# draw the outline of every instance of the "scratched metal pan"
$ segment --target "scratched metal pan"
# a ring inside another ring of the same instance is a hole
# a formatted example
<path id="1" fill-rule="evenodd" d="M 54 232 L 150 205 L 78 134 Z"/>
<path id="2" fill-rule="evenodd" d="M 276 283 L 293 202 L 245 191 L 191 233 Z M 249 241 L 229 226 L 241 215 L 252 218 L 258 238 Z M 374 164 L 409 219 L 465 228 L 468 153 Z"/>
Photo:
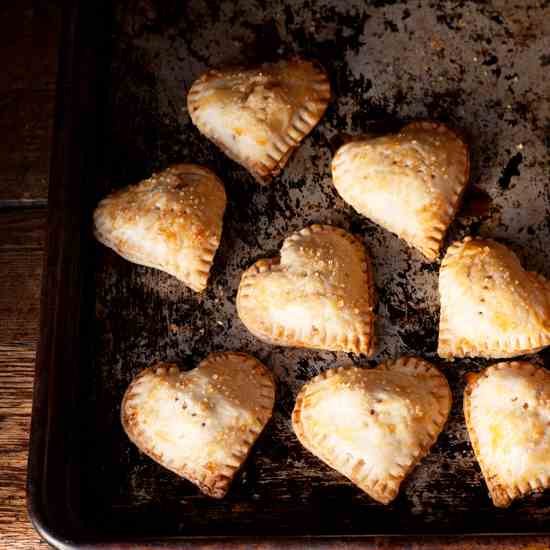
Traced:
<path id="1" fill-rule="evenodd" d="M 339 198 L 331 182 L 329 165 L 334 148 L 350 135 L 391 130 L 419 117 L 444 121 L 468 135 L 472 156 L 472 176 L 465 202 L 449 232 L 446 243 L 469 234 L 499 238 L 517 251 L 527 267 L 550 275 L 549 173 L 550 163 L 550 6 L 548 2 L 389 1 L 301 0 L 176 1 L 126 0 L 108 8 L 99 3 L 74 3 L 68 10 L 60 85 L 50 196 L 49 252 L 45 268 L 41 342 L 38 362 L 29 476 L 29 507 L 37 529 L 58 546 L 89 544 L 106 545 L 139 540 L 222 545 L 220 540 L 241 542 L 254 535 L 276 544 L 280 537 L 313 537 L 311 544 L 343 537 L 376 535 L 544 532 L 550 530 L 550 493 L 528 497 L 505 511 L 493 508 L 469 443 L 461 410 L 465 373 L 485 367 L 486 361 L 466 360 L 443 364 L 436 355 L 438 315 L 437 281 L 439 262 L 430 263 L 396 237 L 357 214 Z M 380 505 L 303 449 L 291 431 L 290 416 L 297 391 L 307 379 L 329 368 L 349 364 L 367 366 L 404 354 L 420 355 L 439 364 L 451 383 L 454 400 L 450 421 L 432 451 L 411 474 L 391 506 Z M 143 455 L 126 439 L 119 422 L 121 396 L 134 375 L 157 360 L 175 361 L 190 369 L 213 350 L 241 350 L 260 358 L 273 372 L 279 384 L 274 416 L 224 500 L 211 499 Z M 378 351 L 372 361 L 358 355 L 274 347 L 256 340 L 236 317 L 235 298 L 241 272 L 255 260 L 274 255 L 287 235 L 311 223 L 330 223 L 350 231 L 364 242 L 373 260 L 378 298 Z M 282 174 L 268 186 L 262 186 L 194 129 L 186 109 L 186 94 L 192 82 L 208 68 L 277 58 L 297 54 L 320 60 L 329 74 L 335 96 L 322 121 L 294 154 Z M 199 295 L 164 273 L 128 263 L 92 240 L 90 226 L 92 208 L 106 192 L 137 181 L 175 162 L 195 162 L 212 168 L 225 183 L 228 199 L 222 239 L 206 292 Z M 533 360 L 543 365 L 550 355 L 541 351 Z"/>

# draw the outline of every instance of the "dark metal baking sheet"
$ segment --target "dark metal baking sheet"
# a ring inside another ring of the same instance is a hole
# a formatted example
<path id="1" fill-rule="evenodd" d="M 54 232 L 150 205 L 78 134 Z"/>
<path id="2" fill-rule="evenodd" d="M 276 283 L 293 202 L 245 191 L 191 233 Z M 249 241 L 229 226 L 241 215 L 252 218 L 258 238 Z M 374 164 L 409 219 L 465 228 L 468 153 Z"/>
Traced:
<path id="1" fill-rule="evenodd" d="M 550 90 L 547 76 L 550 65 L 550 2 L 524 2 L 296 0 L 267 2 L 258 0 L 184 1 L 125 0 L 112 7 L 73 5 L 69 12 L 50 198 L 50 229 L 29 476 L 30 513 L 41 530 L 57 539 L 100 541 L 199 536 L 353 536 L 374 534 L 546 532 L 550 527 L 550 494 L 532 496 L 505 510 L 493 509 L 469 444 L 461 411 L 464 374 L 488 363 L 476 359 L 444 364 L 435 355 L 438 315 L 437 280 L 439 263 L 430 263 L 391 234 L 357 214 L 339 198 L 330 181 L 329 165 L 333 149 L 351 134 L 386 131 L 417 118 L 439 119 L 464 132 L 472 150 L 472 178 L 464 205 L 448 234 L 447 243 L 468 234 L 498 237 L 517 251 L 527 267 L 550 276 L 549 247 Z M 291 432 L 290 416 L 296 392 L 307 379 L 325 369 L 344 364 L 370 365 L 403 354 L 416 354 L 439 363 L 452 385 L 454 401 L 450 422 L 434 448 L 403 485 L 400 495 L 389 507 L 381 506 L 304 450 Z M 278 393 L 274 416 L 225 500 L 211 500 L 137 451 L 124 436 L 118 419 L 121 396 L 134 374 L 157 360 L 171 360 L 191 368 L 211 351 L 243 350 L 263 360 L 277 377 Z M 286 235 L 313 222 L 337 224 L 361 238 L 373 258 L 378 296 L 378 352 L 372 361 L 361 356 L 275 347 L 263 344 L 248 333 L 236 315 L 235 297 L 241 271 L 259 258 L 275 255 Z M 194 79 L 209 67 L 268 60 L 294 54 L 318 59 L 329 73 L 335 97 L 322 121 L 293 156 L 281 176 L 264 188 L 196 131 L 185 108 L 185 95 Z M 91 240 L 90 219 L 95 202 L 106 192 L 137 181 L 171 163 L 196 162 L 212 168 L 224 182 L 229 200 L 221 243 L 206 293 L 196 294 L 166 274 L 126 262 Z M 550 355 L 542 351 L 533 360 L 545 365 Z"/>

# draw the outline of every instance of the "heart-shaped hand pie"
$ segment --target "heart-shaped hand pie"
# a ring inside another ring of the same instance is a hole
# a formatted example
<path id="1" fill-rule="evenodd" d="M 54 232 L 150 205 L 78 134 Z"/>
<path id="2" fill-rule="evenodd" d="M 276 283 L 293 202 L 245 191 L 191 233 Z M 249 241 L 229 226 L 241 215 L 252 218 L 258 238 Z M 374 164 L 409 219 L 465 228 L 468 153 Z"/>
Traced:
<path id="1" fill-rule="evenodd" d="M 243 274 L 237 296 L 237 307 L 239 316 L 248 329 L 261 340 L 278 345 L 301 347 L 370 354 L 373 350 L 374 336 L 374 295 L 370 261 L 362 244 L 353 236 L 338 228 L 325 225 L 313 225 L 298 232 L 285 239 L 281 251 L 280 258 L 264 259 L 257 262 Z"/>
<path id="2" fill-rule="evenodd" d="M 134 263 L 159 269 L 173 275 L 195 291 L 200 291 L 206 288 L 209 273 L 221 237 L 223 216 L 226 204 L 226 197 L 223 185 L 213 172 L 205 168 L 189 164 L 179 164 L 171 167 L 138 184 L 112 193 L 100 202 L 94 213 L 94 233 L 97 239 L 126 259 Z"/>
<path id="3" fill-rule="evenodd" d="M 439 280 L 439 291 L 441 307 L 440 316 L 438 354 L 443 357 L 485 357 L 492 358 L 511 357 L 527 353 L 533 353 L 550 344 L 550 282 L 539 274 L 525 271 L 514 253 L 503 245 L 492 240 L 466 237 L 462 242 L 456 242 L 449 247 L 441 265 Z"/>
<path id="4" fill-rule="evenodd" d="M 347 478 L 380 503 L 387 504 L 397 496 L 402 481 L 434 444 L 447 419 L 451 403 L 451 393 L 446 379 L 431 363 L 411 357 L 382 364 L 374 369 L 344 367 L 328 370 L 309 381 L 299 392 L 292 418 L 294 431 L 304 447 Z"/>
<path id="5" fill-rule="evenodd" d="M 334 184 L 342 198 L 360 213 L 385 228 L 395 233 L 410 245 L 418 249 L 430 260 L 435 260 L 438 256 L 444 235 L 458 208 L 461 197 L 469 178 L 469 155 L 467 146 L 455 133 L 442 124 L 427 122 L 417 122 L 406 125 L 399 133 L 381 137 L 353 141 L 342 146 L 337 152 L 332 163 L 332 172 Z"/>
<path id="6" fill-rule="evenodd" d="M 225 495 L 235 474 L 244 462 L 252 446 L 270 418 L 274 404 L 275 386 L 271 375 L 264 365 L 252 357 L 242 353 L 212 353 L 192 371 L 182 372 L 175 365 L 161 363 L 151 369 L 145 369 L 133 380 L 125 394 L 121 409 L 122 424 L 130 440 L 141 450 L 163 466 L 194 483 L 207 495 L 220 498 Z"/>
<path id="7" fill-rule="evenodd" d="M 506 362 L 494 365 L 477 374 L 471 374 L 464 395 L 464 412 L 471 442 L 494 504 L 498 507 L 507 507 L 515 499 L 550 487 L 550 373 L 527 362 Z"/>
<path id="8" fill-rule="evenodd" d="M 256 68 L 244 69 L 211 70 L 194 82 L 188 94 L 188 108 L 192 121 L 202 133 L 217 145 L 231 158 L 243 166 L 261 183 L 265 183 L 282 170 L 293 151 L 320 120 L 326 110 L 330 97 L 330 85 L 325 72 L 318 64 L 295 58 L 275 63 L 266 63 Z"/>

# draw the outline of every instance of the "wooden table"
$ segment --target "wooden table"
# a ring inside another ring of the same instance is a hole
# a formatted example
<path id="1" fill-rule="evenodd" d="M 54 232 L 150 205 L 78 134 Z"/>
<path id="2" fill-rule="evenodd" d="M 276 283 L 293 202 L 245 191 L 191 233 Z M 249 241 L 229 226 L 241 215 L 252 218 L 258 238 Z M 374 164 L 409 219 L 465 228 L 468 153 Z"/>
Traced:
<path id="1" fill-rule="evenodd" d="M 0 143 L 0 425 L 0 547 L 13 549 L 47 547 L 34 531 L 27 517 L 25 498 L 26 472 L 35 352 L 38 334 L 39 302 L 46 215 L 49 157 L 53 120 L 57 66 L 57 48 L 61 25 L 60 0 L 41 1 L 22 0 L 15 2 L 3 2 L 0 8 L 0 56 L 3 75 L 0 81 L 0 131 L 3 137 Z"/>
<path id="2" fill-rule="evenodd" d="M 61 0 L 19 0 L 0 7 L 0 56 L 2 60 L 3 78 L 0 83 L 0 128 L 3 138 L 0 142 L 0 433 L 0 548 L 46 548 L 47 544 L 40 540 L 28 520 L 25 499 L 26 469 L 35 353 L 38 331 L 40 286 L 45 233 L 50 145 L 53 125 L 58 43 L 61 30 Z M 537 538 L 500 540 L 489 538 L 470 538 L 463 540 L 446 541 L 445 547 L 455 549 L 482 548 L 507 549 L 518 548 L 535 550 L 550 548 L 550 539 Z M 441 548 L 442 540 L 427 539 L 422 541 L 375 540 L 370 548 Z"/>

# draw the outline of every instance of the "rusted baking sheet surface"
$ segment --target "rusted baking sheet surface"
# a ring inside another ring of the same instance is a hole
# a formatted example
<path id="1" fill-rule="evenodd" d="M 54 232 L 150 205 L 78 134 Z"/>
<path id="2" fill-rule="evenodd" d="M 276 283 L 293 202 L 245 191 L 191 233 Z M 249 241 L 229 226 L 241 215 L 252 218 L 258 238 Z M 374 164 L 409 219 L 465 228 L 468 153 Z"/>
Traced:
<path id="1" fill-rule="evenodd" d="M 331 182 L 329 166 L 333 149 L 348 135 L 389 130 L 418 117 L 441 120 L 464 131 L 472 148 L 472 181 L 465 203 L 449 232 L 447 242 L 471 234 L 500 238 L 518 252 L 527 267 L 550 275 L 549 175 L 550 171 L 550 2 L 300 1 L 155 2 L 144 0 L 118 5 L 115 21 L 109 132 L 111 158 L 106 179 L 96 196 L 140 179 L 175 162 L 195 162 L 212 168 L 224 182 L 229 200 L 221 243 L 207 291 L 198 295 L 163 273 L 130 264 L 97 245 L 95 349 L 93 399 L 101 442 L 89 455 L 90 491 L 100 492 L 107 514 L 136 514 L 149 509 L 160 532 L 312 532 L 329 534 L 418 531 L 522 531 L 547 529 L 550 518 L 550 494 L 531 497 L 505 511 L 493 509 L 469 444 L 461 410 L 465 373 L 485 366 L 483 361 L 440 362 L 435 354 L 438 318 L 437 282 L 439 263 L 430 263 L 391 234 L 358 215 L 339 198 Z M 290 415 L 297 391 L 306 380 L 323 370 L 345 364 L 369 365 L 404 354 L 416 354 L 439 363 L 452 384 L 454 403 L 449 423 L 433 450 L 408 479 L 396 501 L 385 509 L 300 447 L 291 430 Z M 128 442 L 119 425 L 119 402 L 133 375 L 156 360 L 176 361 L 190 368 L 215 350 L 243 350 L 259 358 L 274 372 L 279 385 L 275 414 L 226 500 L 217 501 L 201 496 L 190 483 L 180 480 L 141 454 Z M 371 362 L 360 356 L 274 347 L 263 344 L 246 331 L 236 314 L 235 297 L 241 272 L 255 260 L 276 254 L 285 236 L 311 223 L 330 223 L 346 229 L 361 238 L 373 258 L 378 296 L 378 353 Z M 292 157 L 283 175 L 263 188 L 196 131 L 185 108 L 186 90 L 206 68 L 269 59 L 295 54 L 319 59 L 328 71 L 335 95 L 324 119 Z M 543 364 L 549 353 L 541 352 L 533 360 Z"/>

